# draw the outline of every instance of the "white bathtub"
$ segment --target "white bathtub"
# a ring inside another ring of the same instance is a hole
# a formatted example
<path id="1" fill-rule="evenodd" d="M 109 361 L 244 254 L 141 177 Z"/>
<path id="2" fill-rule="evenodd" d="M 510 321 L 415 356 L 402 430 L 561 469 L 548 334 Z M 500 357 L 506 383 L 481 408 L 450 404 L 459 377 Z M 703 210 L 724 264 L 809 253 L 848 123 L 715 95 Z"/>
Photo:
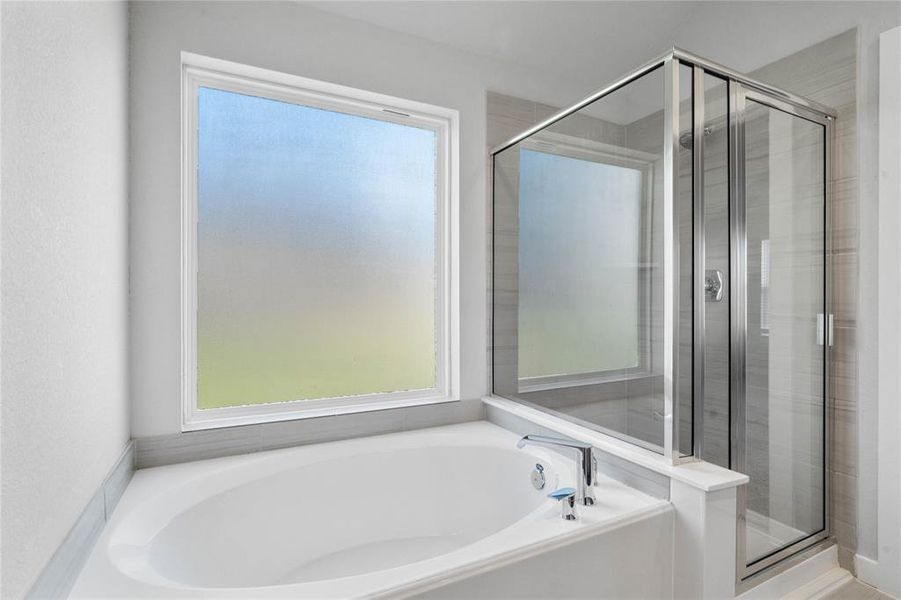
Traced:
<path id="1" fill-rule="evenodd" d="M 470 596 L 575 595 L 666 596 L 671 580 L 672 510 L 668 502 L 653 498 L 600 475 L 595 508 L 581 508 L 577 522 L 562 521 L 559 506 L 545 495 L 560 485 L 574 485 L 575 462 L 542 448 L 515 449 L 518 436 L 484 421 L 142 470 L 135 475 L 76 583 L 72 598 L 117 597 L 271 597 L 316 598 L 430 595 Z M 548 485 L 540 491 L 531 486 L 530 475 L 537 462 L 543 466 Z"/>

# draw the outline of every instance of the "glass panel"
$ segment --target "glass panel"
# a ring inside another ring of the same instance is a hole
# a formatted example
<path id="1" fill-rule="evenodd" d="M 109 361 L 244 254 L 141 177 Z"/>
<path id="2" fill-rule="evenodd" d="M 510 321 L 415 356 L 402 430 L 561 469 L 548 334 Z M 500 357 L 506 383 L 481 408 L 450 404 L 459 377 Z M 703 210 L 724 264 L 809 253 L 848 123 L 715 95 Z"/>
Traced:
<path id="1" fill-rule="evenodd" d="M 825 135 L 824 126 L 750 100 L 745 111 L 745 149 L 747 244 L 747 320 L 745 461 L 749 477 L 747 516 L 747 556 L 749 564 L 785 546 L 824 529 L 825 354 L 823 330 L 825 299 Z"/>
<path id="2" fill-rule="evenodd" d="M 523 401 L 575 421 L 662 452 L 663 440 L 663 272 L 663 68 L 658 68 L 494 156 L 494 217 L 493 392 Z M 686 236 L 688 268 L 690 278 L 691 236 Z M 688 220 L 690 224 L 690 170 Z M 691 167 L 689 145 L 687 169 Z"/>
<path id="3" fill-rule="evenodd" d="M 679 313 L 678 317 L 679 335 L 679 375 L 678 379 L 679 450 L 682 457 L 693 454 L 693 361 L 694 287 L 693 283 L 694 245 L 693 222 L 694 218 L 693 177 L 693 138 L 694 116 L 693 91 L 693 68 L 680 63 L 679 73 L 680 108 L 679 121 L 680 131 L 678 148 L 677 213 L 680 240 L 678 256 L 679 262 Z"/>
<path id="4" fill-rule="evenodd" d="M 198 93 L 198 254 L 198 407 L 209 408 L 430 388 L 436 387 L 436 134 L 430 130 L 203 87 Z"/>

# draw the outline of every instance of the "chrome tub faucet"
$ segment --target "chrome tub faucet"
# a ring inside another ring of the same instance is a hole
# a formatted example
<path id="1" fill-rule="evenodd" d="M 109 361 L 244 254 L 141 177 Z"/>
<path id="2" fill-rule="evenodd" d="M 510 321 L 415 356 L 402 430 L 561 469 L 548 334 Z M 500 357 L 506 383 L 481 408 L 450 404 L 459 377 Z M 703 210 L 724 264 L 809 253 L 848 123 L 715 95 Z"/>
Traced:
<path id="1" fill-rule="evenodd" d="M 586 506 L 595 505 L 595 499 L 593 487 L 596 479 L 593 450 L 591 444 L 578 441 L 539 435 L 525 435 L 517 444 L 517 448 L 522 448 L 529 444 L 568 448 L 575 450 L 579 453 L 580 462 L 577 477 L 577 488 L 575 494 L 575 501 Z"/>

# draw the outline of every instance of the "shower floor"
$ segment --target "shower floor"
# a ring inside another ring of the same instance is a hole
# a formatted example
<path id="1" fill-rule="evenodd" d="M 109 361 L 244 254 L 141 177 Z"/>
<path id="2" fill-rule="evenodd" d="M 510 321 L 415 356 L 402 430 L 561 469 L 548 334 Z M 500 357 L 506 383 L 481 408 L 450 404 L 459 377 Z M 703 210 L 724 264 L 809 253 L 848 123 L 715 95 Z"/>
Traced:
<path id="1" fill-rule="evenodd" d="M 754 511 L 747 510 L 747 535 L 746 544 L 748 561 L 759 559 L 807 536 L 807 533 Z"/>

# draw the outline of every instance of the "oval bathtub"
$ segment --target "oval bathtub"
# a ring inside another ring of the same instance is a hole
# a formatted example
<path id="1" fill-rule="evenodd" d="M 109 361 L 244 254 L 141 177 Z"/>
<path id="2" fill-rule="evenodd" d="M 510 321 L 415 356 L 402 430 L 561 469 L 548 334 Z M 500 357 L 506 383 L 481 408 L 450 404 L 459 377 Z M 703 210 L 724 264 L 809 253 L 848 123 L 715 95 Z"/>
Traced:
<path id="1" fill-rule="evenodd" d="M 73 590 L 73 597 L 289 597 L 300 598 L 398 596 L 425 593 L 510 565 L 639 521 L 669 515 L 669 504 L 600 476 L 597 507 L 581 509 L 579 521 L 563 522 L 557 505 L 545 495 L 559 485 L 573 485 L 575 462 L 542 448 L 515 449 L 518 436 L 484 421 L 142 470 L 136 473 Z M 534 489 L 529 476 L 539 463 L 548 482 L 543 490 Z"/>

